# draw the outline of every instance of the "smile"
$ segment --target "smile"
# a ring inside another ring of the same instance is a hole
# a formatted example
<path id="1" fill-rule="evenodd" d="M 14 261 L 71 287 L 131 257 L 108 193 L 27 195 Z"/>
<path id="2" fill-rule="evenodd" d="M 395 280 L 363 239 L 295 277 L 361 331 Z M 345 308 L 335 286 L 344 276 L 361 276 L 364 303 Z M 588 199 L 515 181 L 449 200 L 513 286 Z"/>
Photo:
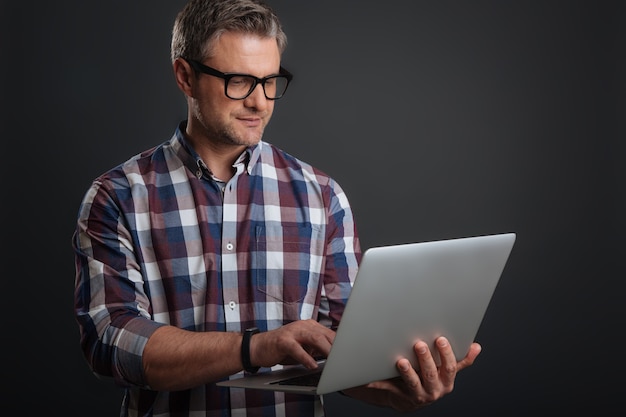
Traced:
<path id="1" fill-rule="evenodd" d="M 250 127 L 256 127 L 261 125 L 262 123 L 262 119 L 257 117 L 247 117 L 245 118 L 238 118 L 238 120 L 242 122 L 245 126 Z"/>

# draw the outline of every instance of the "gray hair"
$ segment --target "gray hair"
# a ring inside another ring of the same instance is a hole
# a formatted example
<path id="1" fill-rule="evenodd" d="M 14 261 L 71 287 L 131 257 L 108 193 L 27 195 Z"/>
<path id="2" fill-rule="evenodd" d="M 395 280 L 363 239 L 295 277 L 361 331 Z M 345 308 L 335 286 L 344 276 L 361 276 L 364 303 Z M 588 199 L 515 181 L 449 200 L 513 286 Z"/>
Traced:
<path id="1" fill-rule="evenodd" d="M 225 32 L 232 31 L 253 34 L 263 37 L 275 38 L 281 55 L 287 44 L 287 38 L 282 29 L 279 19 L 270 6 L 259 0 L 190 0 L 178 14 L 172 30 L 171 57 L 172 62 L 179 57 L 196 60 L 204 60 L 212 55 L 212 46 L 219 37 Z"/>

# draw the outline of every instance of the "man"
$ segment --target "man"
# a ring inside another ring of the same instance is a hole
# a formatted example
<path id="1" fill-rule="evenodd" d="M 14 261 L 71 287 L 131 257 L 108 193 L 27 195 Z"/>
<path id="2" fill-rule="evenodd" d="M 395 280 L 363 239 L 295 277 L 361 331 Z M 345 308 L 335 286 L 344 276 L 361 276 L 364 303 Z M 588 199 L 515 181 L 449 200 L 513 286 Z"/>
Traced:
<path id="1" fill-rule="evenodd" d="M 126 389 L 120 415 L 168 415 L 321 416 L 324 412 L 320 397 L 216 387 L 214 382 L 240 372 L 297 363 L 316 368 L 315 357 L 328 354 L 360 261 L 361 251 L 351 208 L 341 187 L 328 175 L 262 140 L 263 132 L 273 113 L 275 102 L 285 93 L 292 75 L 280 65 L 287 38 L 270 7 L 253 0 L 191 0 L 178 15 L 173 29 L 171 56 L 175 78 L 188 103 L 188 118 L 180 124 L 170 140 L 140 154 L 96 178 L 81 204 L 73 243 L 76 256 L 75 312 L 81 332 L 81 347 L 92 370 L 99 376 L 110 377 Z M 442 363 L 438 369 L 426 344 L 420 342 L 414 346 L 421 370 L 418 374 L 404 357 L 397 362 L 401 377 L 347 390 L 343 393 L 370 403 L 407 411 L 429 404 L 451 391 L 458 371 L 472 364 L 481 349 L 476 343 L 458 364 L 445 338 L 437 340 Z"/>

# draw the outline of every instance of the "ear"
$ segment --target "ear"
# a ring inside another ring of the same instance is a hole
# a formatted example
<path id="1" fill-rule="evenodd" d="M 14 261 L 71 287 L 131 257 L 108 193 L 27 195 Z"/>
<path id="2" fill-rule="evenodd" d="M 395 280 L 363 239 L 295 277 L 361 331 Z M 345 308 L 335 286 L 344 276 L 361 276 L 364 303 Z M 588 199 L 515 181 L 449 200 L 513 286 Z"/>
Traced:
<path id="1" fill-rule="evenodd" d="M 182 58 L 177 58 L 173 63 L 173 69 L 176 82 L 180 90 L 187 96 L 191 97 L 192 95 L 193 84 L 195 80 L 195 74 L 193 70 L 187 61 Z"/>

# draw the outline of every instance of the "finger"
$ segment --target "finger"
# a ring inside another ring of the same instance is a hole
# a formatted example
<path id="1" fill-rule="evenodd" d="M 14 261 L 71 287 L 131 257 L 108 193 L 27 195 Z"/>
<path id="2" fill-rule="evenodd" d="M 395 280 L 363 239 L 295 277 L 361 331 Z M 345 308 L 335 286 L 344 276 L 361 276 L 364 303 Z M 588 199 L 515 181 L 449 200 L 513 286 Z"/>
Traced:
<path id="1" fill-rule="evenodd" d="M 471 343 L 470 347 L 466 356 L 462 360 L 457 363 L 457 372 L 472 365 L 477 357 L 482 351 L 482 346 L 477 343 Z"/>
<path id="2" fill-rule="evenodd" d="M 448 341 L 445 337 L 438 337 L 435 344 L 439 354 L 441 361 L 439 369 L 439 374 L 441 383 L 449 392 L 453 388 L 458 368 L 456 357 Z"/>
<path id="3" fill-rule="evenodd" d="M 421 381 L 419 376 L 416 370 L 412 366 L 409 360 L 405 358 L 402 358 L 397 361 L 397 368 L 400 374 L 400 375 L 407 387 L 411 392 L 415 392 L 421 389 Z"/>
<path id="4" fill-rule="evenodd" d="M 316 369 L 318 366 L 317 360 L 311 355 L 307 349 L 295 340 L 294 339 L 289 349 L 288 355 L 304 366 L 309 369 Z"/>
<path id="5" fill-rule="evenodd" d="M 251 351 L 251 356 L 257 360 L 260 365 L 268 367 L 273 366 L 278 363 L 287 364 L 292 364 L 299 363 L 310 369 L 315 369 L 318 363 L 308 353 L 302 344 L 299 339 L 299 332 L 297 328 L 287 325 L 278 329 L 260 333 L 252 338 L 250 347 Z"/>
<path id="6" fill-rule="evenodd" d="M 309 355 L 313 357 L 327 357 L 330 351 L 334 337 L 334 331 L 327 328 L 316 323 L 318 326 L 307 326 L 310 328 L 304 328 L 299 331 L 295 338 L 302 346 Z"/>
<path id="7" fill-rule="evenodd" d="M 290 356 L 308 368 L 313 369 L 317 368 L 317 357 L 327 357 L 332 345 L 334 338 L 335 332 L 328 328 L 313 320 L 304 320 L 302 321 L 294 322 L 288 325 L 289 333 L 292 337 L 288 346 Z"/>
<path id="8" fill-rule="evenodd" d="M 426 392 L 430 394 L 438 391 L 440 386 L 439 375 L 438 368 L 432 355 L 426 343 L 422 341 L 418 341 L 414 346 L 414 350 L 417 356 L 420 369 L 420 381 L 421 385 Z"/>

